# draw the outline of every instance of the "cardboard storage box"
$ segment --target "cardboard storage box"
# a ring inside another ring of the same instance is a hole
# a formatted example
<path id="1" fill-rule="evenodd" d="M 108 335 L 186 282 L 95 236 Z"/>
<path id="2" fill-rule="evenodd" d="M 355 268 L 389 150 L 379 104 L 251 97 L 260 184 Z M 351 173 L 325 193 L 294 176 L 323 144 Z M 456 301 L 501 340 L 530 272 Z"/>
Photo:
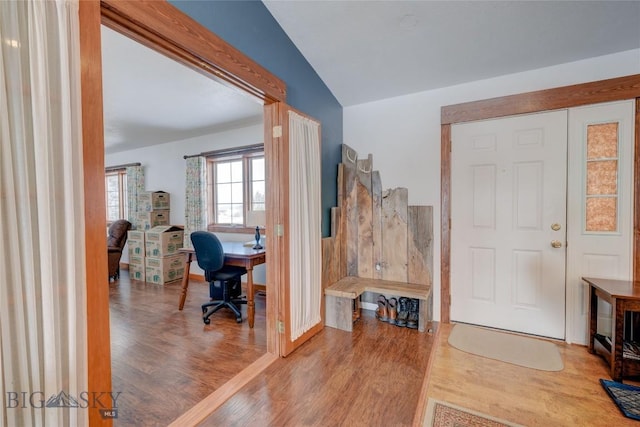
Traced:
<path id="1" fill-rule="evenodd" d="M 128 237 L 127 242 L 129 250 L 129 256 L 136 255 L 140 255 L 144 256 L 145 250 L 145 233 L 142 231 L 128 231 Z"/>
<path id="2" fill-rule="evenodd" d="M 144 242 L 145 238 L 145 234 L 144 231 L 134 230 L 129 230 L 128 233 L 128 241 L 139 241 Z"/>
<path id="3" fill-rule="evenodd" d="M 157 210 L 166 210 L 170 209 L 170 194 L 163 191 L 156 191 L 152 192 L 145 192 L 141 193 L 138 197 L 138 211 L 144 211 L 149 212 Z"/>
<path id="4" fill-rule="evenodd" d="M 130 262 L 129 267 L 129 276 L 131 280 L 135 280 L 144 281 L 146 280 L 145 271 L 145 267 L 144 263 L 140 265 L 132 264 Z"/>
<path id="5" fill-rule="evenodd" d="M 141 265 L 143 266 L 145 263 L 145 258 L 144 254 L 140 255 L 133 254 L 129 251 L 129 265 L 136 265 L 140 266 Z"/>
<path id="6" fill-rule="evenodd" d="M 161 211 L 142 212 L 138 212 L 138 223 L 139 227 L 143 230 L 148 230 L 154 227 L 161 225 L 169 225 L 169 210 L 159 210 Z"/>
<path id="7" fill-rule="evenodd" d="M 145 255 L 148 257 L 163 257 L 177 253 L 178 249 L 183 248 L 183 243 L 184 231 L 183 227 L 177 226 L 157 226 L 146 231 L 145 242 Z"/>
<path id="8" fill-rule="evenodd" d="M 145 260 L 145 275 L 147 283 L 163 284 L 177 280 L 182 279 L 184 272 L 184 257 L 181 253 L 160 258 L 151 258 L 147 257 Z"/>

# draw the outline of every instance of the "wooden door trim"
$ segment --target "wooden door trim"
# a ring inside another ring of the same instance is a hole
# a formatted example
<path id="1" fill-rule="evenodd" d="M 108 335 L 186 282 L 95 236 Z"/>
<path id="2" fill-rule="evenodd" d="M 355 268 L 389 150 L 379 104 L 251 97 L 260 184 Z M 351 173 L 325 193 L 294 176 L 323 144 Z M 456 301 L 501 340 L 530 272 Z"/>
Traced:
<path id="1" fill-rule="evenodd" d="M 589 105 L 594 104 L 632 99 L 636 99 L 636 118 L 634 164 L 634 229 L 633 270 L 634 280 L 640 279 L 640 267 L 637 259 L 640 254 L 640 201 L 640 146 L 640 116 L 638 112 L 640 105 L 640 74 L 628 76 L 501 97 L 446 106 L 441 108 L 441 322 L 450 323 L 451 286 L 450 277 L 451 238 L 450 230 L 451 204 L 451 124 L 495 118 Z"/>
<path id="2" fill-rule="evenodd" d="M 286 100 L 286 84 L 246 56 L 171 5 L 163 1 L 132 1 L 104 0 L 80 2 L 79 18 L 80 28 L 83 151 L 84 183 L 86 289 L 87 293 L 87 326 L 90 333 L 87 338 L 87 350 L 88 388 L 93 391 L 112 391 L 111 370 L 108 285 L 107 281 L 106 240 L 103 224 L 107 224 L 104 194 L 104 137 L 102 92 L 101 23 L 127 35 L 149 47 L 161 52 L 201 73 L 224 83 L 243 93 L 259 98 L 266 104 Z M 267 304 L 267 353 L 272 356 L 278 356 L 276 323 L 277 291 L 270 289 L 274 294 Z M 89 426 L 112 426 L 112 420 L 102 418 L 97 407 L 89 410 Z M 273 185 L 270 197 L 280 198 L 279 187 Z M 268 272 L 277 268 L 277 264 L 269 264 Z M 258 367 L 263 370 L 269 363 L 261 363 Z M 253 366 L 251 376 L 259 374 Z M 278 158 L 271 161 L 279 168 Z M 203 415 L 202 408 L 198 407 L 199 416 Z M 229 394 L 219 395 L 225 400 Z M 216 402 L 208 401 L 209 406 Z"/>
<path id="3" fill-rule="evenodd" d="M 237 392 L 278 359 L 275 354 L 267 353 L 254 362 L 248 367 L 239 373 L 189 410 L 170 423 L 168 427 L 173 427 L 196 426 L 203 422 L 206 418 Z"/>
<path id="4" fill-rule="evenodd" d="M 488 119 L 520 114 L 525 114 L 601 103 L 636 98 L 640 96 L 640 74 L 628 76 L 531 92 L 470 102 L 446 106 L 441 108 L 441 124 L 450 124 Z"/>
<path id="5" fill-rule="evenodd" d="M 100 46 L 100 6 L 98 2 L 79 1 L 81 76 L 81 89 L 84 195 L 84 213 L 86 296 L 88 391 L 111 391 L 111 355 L 109 315 L 109 294 L 106 243 L 106 213 L 104 167 L 102 80 L 102 70 Z M 97 407 L 89 406 L 89 425 L 94 426 L 111 426 L 113 422 L 102 418 Z"/>
<path id="6" fill-rule="evenodd" d="M 157 51 L 161 52 L 196 71 L 213 78 L 233 88 L 238 88 L 268 103 L 286 100 L 286 86 L 283 81 L 187 15 L 165 1 L 147 0 L 126 1 L 118 0 L 101 0 L 102 23 Z"/>
<path id="7" fill-rule="evenodd" d="M 633 233 L 633 257 L 632 261 L 633 265 L 633 280 L 635 281 L 640 280 L 640 261 L 638 258 L 640 255 L 640 173 L 640 97 L 636 98 L 635 107 L 634 158 L 634 172 L 633 170 L 634 181 L 633 185 L 634 199 L 633 218 L 634 216 Z"/>

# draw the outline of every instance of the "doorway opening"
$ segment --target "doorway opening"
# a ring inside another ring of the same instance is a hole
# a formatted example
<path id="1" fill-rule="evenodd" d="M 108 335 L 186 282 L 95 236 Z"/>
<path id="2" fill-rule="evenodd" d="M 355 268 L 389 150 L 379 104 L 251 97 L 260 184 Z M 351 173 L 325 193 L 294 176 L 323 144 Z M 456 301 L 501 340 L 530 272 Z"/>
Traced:
<path id="1" fill-rule="evenodd" d="M 112 388 L 120 393 L 116 425 L 153 424 L 175 419 L 266 353 L 266 293 L 255 295 L 257 320 L 250 329 L 246 311 L 241 325 L 223 310 L 211 318 L 211 325 L 202 323 L 200 305 L 209 300 L 209 287 L 196 263 L 192 263 L 191 277 L 185 308 L 177 310 L 181 292 L 180 279 L 159 284 L 148 281 L 149 269 L 145 262 L 182 263 L 184 255 L 174 251 L 162 258 L 151 258 L 139 241 L 127 241 L 120 262 L 130 267 L 122 270 L 119 279 L 109 284 L 112 379 Z M 145 224 L 159 214 L 176 226 L 185 226 L 186 187 L 186 155 L 247 146 L 262 143 L 264 134 L 263 106 L 255 96 L 239 93 L 103 25 L 101 29 L 105 131 L 105 164 L 109 167 L 139 163 L 142 171 L 136 175 L 144 191 L 165 191 L 170 202 L 165 209 L 149 213 L 149 218 L 142 220 L 127 212 L 122 217 L 133 223 L 138 235 L 156 222 Z M 254 233 L 245 227 L 231 226 L 215 232 L 220 240 L 243 244 L 253 239 Z M 264 206 L 264 171 L 263 161 L 252 168 L 251 179 L 262 176 L 263 181 L 256 183 L 256 191 Z M 170 389 L 177 384 L 182 388 L 180 401 L 165 400 L 159 391 Z M 254 282 L 266 285 L 266 263 L 253 269 Z M 243 201 L 243 189 L 234 188 L 232 199 Z M 233 217 L 225 220 L 242 220 L 242 209 Z M 127 186 L 119 186 L 122 192 L 127 193 Z M 206 173 L 208 183 L 213 175 Z"/>
<path id="2" fill-rule="evenodd" d="M 104 144 L 101 77 L 102 73 L 100 30 L 101 23 L 237 91 L 254 96 L 266 105 L 285 100 L 286 92 L 283 82 L 166 2 L 141 3 L 135 2 L 103 1 L 99 2 L 80 2 L 80 32 L 82 69 L 82 92 L 84 159 L 87 284 L 87 321 L 92 332 L 88 338 L 89 390 L 111 390 L 111 372 L 108 287 L 102 286 L 107 276 L 104 232 L 105 210 L 104 192 L 94 190 L 104 186 Z M 267 353 L 242 372 L 241 379 L 225 384 L 185 414 L 180 419 L 194 424 L 210 413 L 229 396 L 270 364 L 279 354 L 275 317 L 277 312 L 278 290 L 276 285 L 269 289 L 272 293 L 266 303 L 266 325 Z M 111 424 L 96 410 L 88 411 L 91 425 Z M 269 277 L 279 273 L 278 255 L 274 252 L 273 263 L 268 272 Z M 272 140 L 265 134 L 265 146 Z M 268 276 L 267 283 L 272 283 Z"/>

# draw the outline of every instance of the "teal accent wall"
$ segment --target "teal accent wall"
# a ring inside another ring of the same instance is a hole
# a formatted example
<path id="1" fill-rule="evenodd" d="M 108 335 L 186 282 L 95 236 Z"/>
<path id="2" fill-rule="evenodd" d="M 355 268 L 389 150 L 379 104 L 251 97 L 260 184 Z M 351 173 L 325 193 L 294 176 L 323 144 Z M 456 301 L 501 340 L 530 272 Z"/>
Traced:
<path id="1" fill-rule="evenodd" d="M 287 104 L 319 120 L 322 125 L 322 205 L 323 211 L 322 232 L 325 237 L 330 234 L 330 208 L 336 206 L 337 190 L 337 166 L 341 159 L 341 146 L 343 135 L 343 108 L 266 8 L 261 1 L 180 1 L 174 0 L 169 2 L 226 41 L 285 82 L 287 87 Z"/>

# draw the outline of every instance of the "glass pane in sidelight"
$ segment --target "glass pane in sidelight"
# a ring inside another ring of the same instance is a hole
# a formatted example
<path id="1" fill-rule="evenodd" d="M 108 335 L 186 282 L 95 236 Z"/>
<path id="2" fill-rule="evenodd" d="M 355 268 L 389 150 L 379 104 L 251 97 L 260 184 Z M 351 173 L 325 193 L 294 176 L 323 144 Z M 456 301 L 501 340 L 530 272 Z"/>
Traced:
<path id="1" fill-rule="evenodd" d="M 586 231 L 593 232 L 612 232 L 617 231 L 617 197 L 588 197 L 586 203 Z"/>
<path id="2" fill-rule="evenodd" d="M 618 122 L 610 123 L 587 125 L 587 159 L 589 160 L 607 158 L 618 158 Z"/>
<path id="3" fill-rule="evenodd" d="M 617 184 L 618 164 L 617 160 L 608 160 L 604 161 L 593 161 L 587 163 L 587 195 L 617 195 Z"/>

